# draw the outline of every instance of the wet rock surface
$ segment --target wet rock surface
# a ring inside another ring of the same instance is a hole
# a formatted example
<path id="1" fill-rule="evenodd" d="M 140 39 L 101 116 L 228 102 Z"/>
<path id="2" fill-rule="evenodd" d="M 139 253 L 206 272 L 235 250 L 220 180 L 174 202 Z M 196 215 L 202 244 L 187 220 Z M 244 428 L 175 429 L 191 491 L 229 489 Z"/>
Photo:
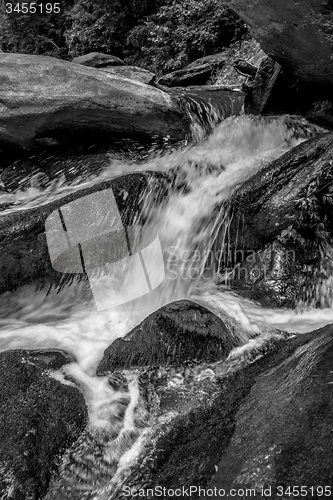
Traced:
<path id="1" fill-rule="evenodd" d="M 79 437 L 87 422 L 87 410 L 83 395 L 76 387 L 62 384 L 51 376 L 52 372 L 70 361 L 67 354 L 56 351 L 5 351 L 0 354 L 0 456 L 0 496 L 5 499 L 40 499 L 45 494 L 52 476 L 56 471 L 59 459 L 66 449 Z"/>
<path id="2" fill-rule="evenodd" d="M 280 498 L 282 492 L 287 496 L 289 487 L 292 492 L 294 486 L 303 485 L 303 496 L 321 495 L 321 486 L 332 485 L 332 473 L 330 465 L 332 459 L 331 434 L 331 424 L 333 415 L 332 388 L 333 329 L 331 325 L 289 341 L 289 345 L 297 348 L 278 364 L 267 362 L 266 370 L 257 376 L 250 392 L 240 406 L 235 419 L 234 433 L 226 451 L 217 465 L 217 469 L 207 487 L 228 490 L 232 488 L 240 489 L 252 488 L 259 495 L 265 488 L 267 498 Z M 330 495 L 329 488 L 325 492 Z M 255 370 L 255 365 L 249 371 Z M 239 498 L 244 498 L 240 493 Z"/>
<path id="3" fill-rule="evenodd" d="M 239 260 L 231 284 L 239 290 L 243 287 L 245 295 L 257 299 L 263 300 L 266 305 L 283 305 L 291 306 L 299 301 L 308 302 L 309 297 L 316 303 L 315 287 L 324 284 L 330 272 L 330 264 L 329 243 L 333 235 L 332 220 L 331 188 L 333 177 L 332 160 L 333 134 L 325 134 L 304 142 L 279 158 L 253 176 L 236 191 L 231 200 L 230 211 L 232 218 L 230 229 L 230 241 L 238 242 L 231 251 Z M 331 299 L 329 295 L 320 299 L 322 307 Z"/>
<path id="4" fill-rule="evenodd" d="M 184 300 L 175 302 L 165 306 L 149 316 L 122 339 L 118 339 L 105 351 L 104 356 L 97 370 L 99 375 L 115 369 L 146 366 L 175 365 L 183 365 L 187 363 L 193 363 L 212 362 L 226 358 L 233 347 L 239 344 L 239 340 L 231 325 L 227 325 L 219 318 L 202 306 L 193 302 Z"/>
<path id="5" fill-rule="evenodd" d="M 3 215 L 0 219 L 0 245 L 1 251 L 0 272 L 0 288 L 1 292 L 15 289 L 19 286 L 31 282 L 60 284 L 72 279 L 72 273 L 64 274 L 55 270 L 52 266 L 47 243 L 45 223 L 48 216 L 62 206 L 67 203 L 93 193 L 111 188 L 115 197 L 125 225 L 130 225 L 136 216 L 140 216 L 140 196 L 148 187 L 149 182 L 158 182 L 159 175 L 143 174 L 139 173 L 120 177 L 78 190 L 70 194 L 65 194 L 58 199 L 49 202 L 41 206 Z M 160 187 L 163 189 L 163 182 Z"/>
<path id="6" fill-rule="evenodd" d="M 235 362 L 204 364 L 193 369 L 179 370 L 169 367 L 140 370 L 140 384 L 145 390 L 149 410 L 155 417 L 155 425 L 147 436 L 140 456 L 123 477 L 103 488 L 102 499 L 135 498 L 140 489 L 155 488 L 158 484 L 162 492 L 156 490 L 151 498 L 167 498 L 166 490 L 180 488 L 182 492 L 180 497 L 185 499 L 191 485 L 193 498 L 202 498 L 198 487 L 229 491 L 233 488 L 239 488 L 239 498 L 243 498 L 241 488 L 253 488 L 259 495 L 262 488 L 272 487 L 272 498 L 279 498 L 277 486 L 289 487 L 290 483 L 311 486 L 319 484 L 331 484 L 332 473 L 329 465 L 332 457 L 328 435 L 333 411 L 331 397 L 332 325 L 307 334 L 288 337 L 281 336 L 271 340 L 253 352 L 251 357 L 246 360 L 241 357 Z M 219 498 L 218 494 L 211 493 L 212 498 Z"/>

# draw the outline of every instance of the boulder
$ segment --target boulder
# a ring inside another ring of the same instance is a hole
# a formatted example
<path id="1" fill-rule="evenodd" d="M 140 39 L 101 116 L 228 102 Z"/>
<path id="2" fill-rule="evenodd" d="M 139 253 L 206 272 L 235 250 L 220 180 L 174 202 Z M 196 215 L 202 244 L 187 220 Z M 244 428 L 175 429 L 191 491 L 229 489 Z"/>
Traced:
<path id="1" fill-rule="evenodd" d="M 74 63 L 97 68 L 101 68 L 117 66 L 122 66 L 126 64 L 119 58 L 115 56 L 107 54 L 94 52 L 73 58 L 72 61 Z"/>
<path id="2" fill-rule="evenodd" d="M 180 498 L 220 498 L 227 493 L 214 493 L 214 487 L 229 492 L 233 488 L 255 490 L 256 496 L 261 496 L 261 488 L 273 488 L 265 497 L 280 499 L 278 486 L 302 485 L 307 488 L 332 484 L 332 449 L 331 442 L 333 407 L 331 395 L 333 343 L 333 326 L 328 326 L 311 333 L 267 340 L 261 347 L 234 360 L 183 369 L 163 366 L 139 371 L 140 397 L 136 410 L 145 404 L 150 413 L 150 422 L 141 441 L 142 446 L 113 479 L 107 480 L 90 493 L 92 498 L 97 497 L 104 500 L 121 498 L 125 491 L 131 498 L 143 496 L 147 488 L 160 488 L 152 498 L 162 497 L 163 488 L 181 492 Z M 77 500 L 82 496 L 82 485 L 78 482 L 75 489 L 53 498 Z M 60 492 L 62 483 L 75 484 L 72 479 L 61 477 L 51 493 Z M 123 370 L 122 376 L 133 377 L 139 370 Z M 122 375 L 113 373 L 110 377 L 110 383 L 119 382 Z M 240 493 L 234 498 L 246 498 Z M 201 494 L 205 487 L 208 495 Z"/>
<path id="3" fill-rule="evenodd" d="M 333 135 L 329 133 L 310 139 L 295 147 L 261 170 L 237 189 L 231 198 L 229 208 L 231 218 L 228 243 L 235 267 L 235 275 L 230 284 L 246 295 L 271 306 L 282 305 L 292 307 L 303 301 L 309 305 L 328 307 L 332 299 L 329 283 L 329 278 L 331 271 L 331 243 L 333 235 L 333 205 L 332 201 L 333 185 L 333 168 L 331 159 L 333 148 Z M 307 128 L 304 123 L 303 134 Z M 220 240 L 217 245 L 223 244 Z"/>
<path id="4" fill-rule="evenodd" d="M 48 216 L 55 213 L 64 205 L 101 191 L 112 190 L 118 209 L 122 215 L 123 224 L 132 225 L 134 220 L 144 222 L 140 215 L 142 204 L 142 195 L 150 183 L 156 182 L 158 187 L 163 188 L 163 182 L 158 181 L 164 177 L 158 174 L 137 173 L 101 182 L 85 188 L 78 188 L 72 193 L 63 195 L 53 200 L 36 207 L 15 211 L 3 212 L 0 221 L 0 250 L 1 254 L 0 267 L 0 293 L 16 289 L 20 285 L 36 281 L 41 284 L 57 284 L 69 281 L 76 275 L 85 275 L 83 268 L 73 270 L 67 274 L 64 270 L 58 271 L 53 266 L 48 245 L 46 223 Z M 85 231 L 89 231 L 89 223 L 93 227 L 96 222 L 94 218 L 89 218 L 89 210 L 86 214 L 86 221 L 91 220 L 85 227 Z"/>
<path id="5" fill-rule="evenodd" d="M 57 369 L 69 361 L 68 356 L 59 352 L 47 351 L 6 351 L 0 353 L 0 453 L 0 494 L 1 498 L 26 499 L 37 500 L 44 497 L 51 479 L 57 469 L 60 457 L 80 435 L 87 423 L 87 410 L 82 392 L 73 386 L 64 384 L 53 378 L 50 370 Z"/>
<path id="6" fill-rule="evenodd" d="M 150 315 L 142 322 L 123 338 L 115 340 L 105 352 L 97 371 L 99 375 L 118 369 L 126 369 L 133 367 L 171 365 L 183 365 L 187 363 L 199 363 L 216 361 L 225 359 L 231 350 L 238 343 L 231 329 L 219 318 L 202 306 L 186 300 L 175 302 L 165 306 Z"/>
<path id="7" fill-rule="evenodd" d="M 59 471 L 45 498 L 49 500 L 79 500 L 87 494 L 105 499 L 121 498 L 120 490 L 124 486 L 131 486 L 132 477 L 131 468 L 134 462 L 137 466 L 135 473 L 140 485 L 143 477 L 151 479 L 157 471 L 156 466 L 163 468 L 164 459 L 168 459 L 172 446 L 182 446 L 180 436 L 192 419 L 202 423 L 220 387 L 215 378 L 215 364 L 208 361 L 224 361 L 233 345 L 240 344 L 239 333 L 227 320 L 222 320 L 204 307 L 190 301 L 184 300 L 166 305 L 148 317 L 120 342 L 116 340 L 106 351 L 98 371 L 110 385 L 120 395 L 118 408 L 114 398 L 110 404 L 111 416 L 111 433 L 85 432 L 65 457 Z M 130 412 L 132 423 L 129 428 L 123 421 Z M 107 405 L 103 403 L 103 416 L 107 415 Z M 129 459 L 123 468 L 125 454 Z M 137 449 L 134 441 L 142 443 Z"/>
<path id="8" fill-rule="evenodd" d="M 134 66 L 120 66 L 116 67 L 111 67 L 103 68 L 103 70 L 109 73 L 117 75 L 149 85 L 153 83 L 155 79 L 155 74 L 145 69 Z"/>
<path id="9" fill-rule="evenodd" d="M 30 148 L 36 145 L 35 140 L 45 137 L 56 139 L 65 144 L 72 144 L 74 140 L 79 144 L 93 143 L 108 139 L 110 135 L 158 137 L 170 135 L 171 139 L 183 139 L 187 130 L 187 121 L 180 111 L 177 100 L 160 90 L 99 69 L 84 66 L 45 56 L 1 53 L 0 58 L 1 75 L 0 86 L 1 95 L 0 136 L 0 148 Z"/>
<path id="10" fill-rule="evenodd" d="M 323 84 L 333 85 L 333 61 L 331 56 L 333 49 L 332 33 L 333 21 L 333 8 L 331 2 L 324 0 L 305 0 L 301 2 L 293 0 L 227 0 L 227 5 L 238 13 L 251 29 L 253 35 L 259 42 L 263 50 L 281 65 L 284 69 L 303 80 Z"/>

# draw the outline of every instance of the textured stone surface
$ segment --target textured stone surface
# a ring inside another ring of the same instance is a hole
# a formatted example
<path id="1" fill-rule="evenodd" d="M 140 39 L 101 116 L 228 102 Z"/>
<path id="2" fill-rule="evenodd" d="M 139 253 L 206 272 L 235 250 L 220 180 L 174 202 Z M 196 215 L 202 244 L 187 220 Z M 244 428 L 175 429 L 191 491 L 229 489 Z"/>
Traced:
<path id="1" fill-rule="evenodd" d="M 158 183 L 161 176 L 146 173 L 142 174 L 139 173 L 125 176 L 121 176 L 111 180 L 98 183 L 91 187 L 84 188 L 38 207 L 24 210 L 4 215 L 0 218 L 0 251 L 1 255 L 0 266 L 0 293 L 9 290 L 13 290 L 23 284 L 36 281 L 43 283 L 58 283 L 67 277 L 70 279 L 70 274 L 65 275 L 53 269 L 48 250 L 45 230 L 45 221 L 49 215 L 63 205 L 86 195 L 112 188 L 119 210 L 123 217 L 124 224 L 130 225 L 136 215 L 140 221 L 141 206 L 140 197 L 147 187 L 149 179 Z M 124 192 L 129 195 L 124 197 Z M 158 185 L 162 188 L 162 183 Z"/>
<path id="2" fill-rule="evenodd" d="M 293 306 L 300 300 L 328 307 L 332 297 L 328 280 L 331 273 L 330 243 L 333 233 L 333 206 L 331 199 L 333 184 L 332 154 L 333 148 L 333 135 L 329 133 L 310 139 L 297 146 L 261 170 L 236 190 L 231 199 L 230 210 L 232 217 L 230 228 L 229 244 L 232 253 L 242 260 L 238 261 L 240 267 L 236 268 L 233 284 L 249 286 L 249 293 L 252 298 L 271 306 L 281 305 Z M 299 121 L 294 121 L 294 133 L 306 133 L 306 123 L 302 132 Z M 315 292 L 323 286 L 323 293 Z M 289 124 L 293 128 L 293 119 Z M 310 135 L 312 126 L 308 126 Z"/>
<path id="3" fill-rule="evenodd" d="M 29 148 L 36 146 L 36 140 L 44 137 L 55 138 L 64 143 L 74 141 L 84 145 L 86 141 L 100 140 L 103 135 L 107 138 L 111 134 L 122 134 L 126 136 L 144 135 L 149 137 L 170 135 L 171 139 L 183 139 L 187 130 L 183 115 L 179 109 L 177 100 L 158 89 L 96 68 L 87 67 L 45 56 L 1 53 L 0 58 L 1 77 L 0 82 L 1 101 L 0 106 L 0 149 L 16 147 Z"/>
<path id="4" fill-rule="evenodd" d="M 142 394 L 146 393 L 149 411 L 155 416 L 153 428 L 149 433 L 139 456 L 115 482 L 107 483 L 99 494 L 100 500 L 112 500 L 138 497 L 140 489 L 160 487 L 186 489 L 180 498 L 188 498 L 189 486 L 193 486 L 191 498 L 208 498 L 199 492 L 199 488 L 225 489 L 225 495 L 210 493 L 211 499 L 228 495 L 238 499 L 247 497 L 241 493 L 231 492 L 231 488 L 245 488 L 254 489 L 257 497 L 262 497 L 261 488 L 272 487 L 272 491 L 263 498 L 281 498 L 281 491 L 277 490 L 277 486 L 303 485 L 307 487 L 332 484 L 332 423 L 333 407 L 331 395 L 332 387 L 331 365 L 333 352 L 332 324 L 320 330 L 290 338 L 273 338 L 251 354 L 252 358 L 219 363 L 197 367 L 193 370 L 164 368 L 148 370 L 140 375 Z M 97 494 L 92 492 L 90 498 Z"/>
<path id="5" fill-rule="evenodd" d="M 333 84 L 333 61 L 331 56 L 333 48 L 332 30 L 333 26 L 333 5 L 331 1 L 327 0 L 227 0 L 228 6 L 235 10 L 251 28 L 253 35 L 260 43 L 264 51 L 282 65 L 286 70 L 307 81 L 325 84 Z"/>
<path id="6" fill-rule="evenodd" d="M 59 458 L 62 454 L 79 436 L 87 423 L 87 410 L 82 393 L 73 386 L 63 385 L 49 375 L 49 370 L 58 368 L 68 361 L 68 357 L 59 352 L 45 351 L 4 351 L 0 355 L 0 498 L 17 500 L 26 499 L 37 500 L 43 497 L 53 474 L 56 470 Z"/>
<path id="7" fill-rule="evenodd" d="M 129 368 L 134 366 L 173 365 L 178 365 L 188 362 L 210 362 L 225 359 L 233 347 L 237 344 L 237 340 L 232 329 L 219 318 L 202 306 L 190 301 L 177 301 L 161 308 L 149 316 L 122 339 L 118 339 L 105 351 L 104 356 L 97 370 L 98 375 L 120 368 Z"/>

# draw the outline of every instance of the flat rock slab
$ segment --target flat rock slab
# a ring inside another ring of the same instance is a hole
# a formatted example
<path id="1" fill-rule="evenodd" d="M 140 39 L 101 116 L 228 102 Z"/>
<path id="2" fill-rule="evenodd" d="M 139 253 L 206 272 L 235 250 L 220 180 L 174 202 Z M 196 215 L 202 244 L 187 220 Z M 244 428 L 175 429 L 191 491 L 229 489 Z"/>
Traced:
<path id="1" fill-rule="evenodd" d="M 331 200 L 333 180 L 332 158 L 333 144 L 333 133 L 319 135 L 298 145 L 258 172 L 235 191 L 231 198 L 229 208 L 231 217 L 229 243 L 232 253 L 239 259 L 234 278 L 230 284 L 245 296 L 259 301 L 266 306 L 295 307 L 300 300 L 313 306 L 330 307 L 331 293 L 324 275 L 330 276 L 331 258 L 328 243 L 333 233 L 332 227 L 333 207 Z M 306 134 L 307 125 L 291 120 L 290 125 L 296 133 Z M 319 296 L 315 289 L 327 286 L 326 293 Z M 316 130 L 310 126 L 309 134 Z"/>
<path id="2" fill-rule="evenodd" d="M 4 351 L 0 355 L 0 498 L 27 499 L 38 500 L 45 495 L 50 479 L 56 470 L 59 458 L 66 449 L 79 437 L 87 422 L 87 410 L 82 392 L 72 386 L 62 384 L 49 375 L 49 370 L 58 368 L 68 361 L 68 357 L 60 352 L 46 351 Z"/>
<path id="3" fill-rule="evenodd" d="M 238 343 L 232 331 L 222 320 L 204 307 L 193 302 L 184 300 L 175 302 L 167 305 L 154 312 L 128 334 L 124 338 L 118 339 L 105 351 L 104 356 L 97 370 L 98 376 L 116 369 L 147 366 L 176 365 L 187 363 L 199 363 L 216 361 L 225 359 L 231 350 Z"/>
<path id="4" fill-rule="evenodd" d="M 308 498 L 321 496 L 319 485 L 325 490 L 325 486 L 332 487 L 333 476 L 331 464 L 333 459 L 332 444 L 333 400 L 332 396 L 333 378 L 332 368 L 333 356 L 333 327 L 329 325 L 308 335 L 298 337 L 299 347 L 283 361 L 275 366 L 268 364 L 266 370 L 256 378 L 251 391 L 241 404 L 236 416 L 233 436 L 220 461 L 216 463 L 217 469 L 207 488 L 225 489 L 228 493 L 232 488 L 255 490 L 256 496 L 262 496 L 262 488 L 267 492 L 265 498 L 275 499 L 288 496 L 288 486 L 292 492 L 294 487 L 303 487 L 303 495 Z M 329 489 L 326 496 L 332 496 Z M 305 341 L 302 346 L 302 337 Z"/>
<path id="5" fill-rule="evenodd" d="M 156 136 L 163 137 L 169 134 L 171 139 L 183 139 L 188 130 L 186 121 L 178 106 L 178 101 L 159 89 L 95 68 L 88 67 L 45 56 L 0 53 L 0 67 L 1 71 L 0 86 L 1 101 L 0 106 L 0 149 L 17 148 L 28 149 L 38 145 L 34 141 L 45 137 L 63 142 L 77 141 L 82 144 L 93 139 L 100 140 L 102 135 L 119 134 L 126 136 Z"/>

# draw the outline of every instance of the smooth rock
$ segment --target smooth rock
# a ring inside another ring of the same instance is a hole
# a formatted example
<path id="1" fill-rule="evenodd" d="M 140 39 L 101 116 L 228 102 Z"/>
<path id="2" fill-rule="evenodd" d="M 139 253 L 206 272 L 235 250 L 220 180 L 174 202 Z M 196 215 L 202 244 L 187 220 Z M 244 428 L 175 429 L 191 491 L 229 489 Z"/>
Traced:
<path id="1" fill-rule="evenodd" d="M 75 387 L 63 384 L 51 377 L 49 370 L 58 368 L 68 361 L 67 357 L 58 352 L 46 351 L 33 352 L 21 351 L 5 351 L 0 354 L 0 468 L 0 498 L 37 500 L 44 497 L 52 476 L 57 469 L 59 458 L 81 434 L 87 422 L 87 410 L 82 393 Z"/>
<path id="2" fill-rule="evenodd" d="M 333 235 L 333 205 L 332 201 L 333 183 L 333 165 L 331 159 L 333 148 L 333 135 L 329 133 L 310 139 L 295 147 L 261 170 L 236 190 L 231 199 L 229 208 L 231 217 L 229 238 L 230 254 L 235 256 L 235 276 L 231 284 L 244 289 L 245 294 L 268 305 L 281 305 L 293 307 L 300 301 L 313 306 L 328 307 L 332 299 L 329 283 L 329 278 L 331 271 L 331 243 Z M 306 132 L 306 123 L 303 130 L 300 121 L 295 121 L 295 131 Z"/>
<path id="3" fill-rule="evenodd" d="M 333 7 L 330 1 L 322 0 L 302 0 L 301 2 L 294 0 L 227 0 L 227 4 L 231 9 L 235 10 L 251 29 L 253 35 L 261 45 L 263 50 L 280 64 L 285 69 L 305 81 L 333 85 L 333 61 L 331 56 L 333 49 L 332 33 L 333 21 Z"/>
<path id="4" fill-rule="evenodd" d="M 72 61 L 74 63 L 97 68 L 103 68 L 111 66 L 111 67 L 116 66 L 122 66 L 126 64 L 119 58 L 115 56 L 107 54 L 94 52 L 73 58 Z"/>
<path id="5" fill-rule="evenodd" d="M 62 144 L 85 144 L 108 139 L 110 135 L 160 137 L 170 135 L 171 139 L 183 139 L 188 131 L 187 121 L 180 110 L 178 101 L 160 90 L 99 69 L 84 66 L 44 56 L 1 53 L 0 58 L 1 77 L 0 82 L 1 101 L 0 106 L 0 148 L 31 148 L 38 145 L 34 141 L 43 137 L 59 140 Z"/>
<path id="6" fill-rule="evenodd" d="M 225 359 L 233 347 L 239 343 L 234 331 L 219 318 L 202 306 L 186 300 L 175 302 L 164 306 L 149 316 L 129 333 L 124 338 L 116 339 L 106 351 L 97 371 L 99 375 L 118 369 L 127 369 L 131 367 L 170 365 L 178 365 L 191 362 L 197 363 L 210 362 Z"/>

